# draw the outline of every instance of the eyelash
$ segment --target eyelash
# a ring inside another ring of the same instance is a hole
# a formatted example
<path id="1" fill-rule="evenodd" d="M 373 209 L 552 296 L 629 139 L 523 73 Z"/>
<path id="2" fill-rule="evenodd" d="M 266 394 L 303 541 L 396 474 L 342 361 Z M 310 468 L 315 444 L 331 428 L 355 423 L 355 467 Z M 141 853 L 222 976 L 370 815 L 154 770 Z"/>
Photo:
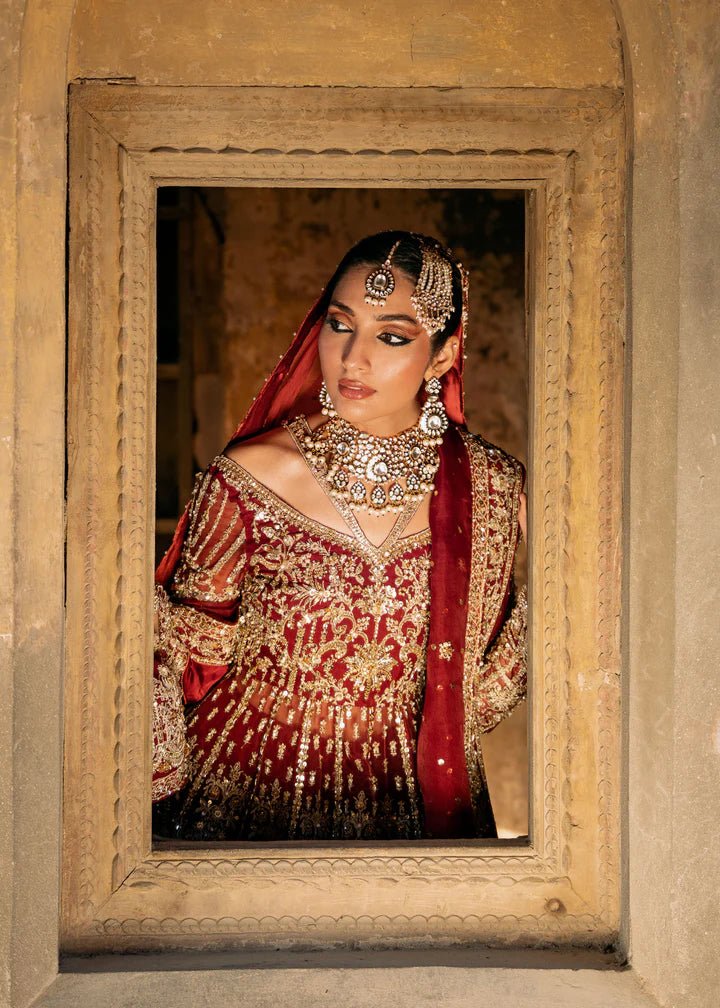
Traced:
<path id="1" fill-rule="evenodd" d="M 396 347 L 407 345 L 411 341 L 397 333 L 383 332 L 378 337 L 382 342 L 389 346 Z M 326 319 L 327 323 L 333 332 L 339 333 L 350 332 L 350 327 L 338 328 L 343 325 L 339 319 L 333 316 Z M 398 342 L 389 342 L 392 340 Z"/>

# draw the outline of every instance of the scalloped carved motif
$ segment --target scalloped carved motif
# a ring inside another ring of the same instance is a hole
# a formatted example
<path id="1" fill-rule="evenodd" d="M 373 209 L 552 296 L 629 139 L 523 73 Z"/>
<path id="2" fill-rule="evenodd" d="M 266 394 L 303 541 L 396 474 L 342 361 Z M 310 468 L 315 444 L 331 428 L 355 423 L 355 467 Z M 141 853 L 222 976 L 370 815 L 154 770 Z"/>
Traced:
<path id="1" fill-rule="evenodd" d="M 69 576 L 67 753 L 63 922 L 66 949 L 93 950 L 152 947 L 171 937 L 175 947 L 203 936 L 235 936 L 239 943 L 304 940 L 309 927 L 319 941 L 453 937 L 508 944 L 608 944 L 619 927 L 619 661 L 618 632 L 623 271 L 622 99 L 612 94 L 435 93 L 425 98 L 395 90 L 373 122 L 375 95 L 325 97 L 298 89 L 242 89 L 232 97 L 183 88 L 181 117 L 173 90 L 81 85 L 74 90 L 71 129 L 71 372 L 80 378 L 70 404 L 69 552 L 85 559 Z M 533 190 L 537 216 L 534 254 L 532 508 L 534 794 L 530 846 L 398 846 L 312 850 L 292 848 L 151 852 L 149 846 L 147 615 L 149 611 L 154 329 L 152 282 L 153 222 L 156 180 L 300 182 L 514 185 Z M 590 570 L 579 571 L 578 544 L 590 538 Z M 588 459 L 584 438 L 588 429 L 597 431 L 596 458 Z M 403 148 L 392 142 L 392 123 L 403 122 Z M 428 913 L 428 905 L 449 906 L 446 913 Z M 307 133 L 317 141 L 313 150 L 301 142 Z M 270 147 L 251 143 L 266 134 Z"/>

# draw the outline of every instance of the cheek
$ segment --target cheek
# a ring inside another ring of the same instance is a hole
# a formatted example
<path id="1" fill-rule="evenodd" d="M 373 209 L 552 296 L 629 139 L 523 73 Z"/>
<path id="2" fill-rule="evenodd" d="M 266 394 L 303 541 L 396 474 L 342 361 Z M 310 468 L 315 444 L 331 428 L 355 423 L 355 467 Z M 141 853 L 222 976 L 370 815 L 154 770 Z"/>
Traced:
<path id="1" fill-rule="evenodd" d="M 318 354 L 322 373 L 327 374 L 336 367 L 339 361 L 339 350 L 338 352 L 339 341 L 324 338 L 324 328 L 320 333 L 318 339 Z"/>
<path id="2" fill-rule="evenodd" d="M 410 352 L 403 353 L 399 353 L 395 356 L 389 355 L 389 359 L 387 363 L 388 370 L 392 369 L 397 375 L 401 374 L 410 380 L 415 381 L 419 384 L 428 365 L 428 355 L 422 347 L 414 345 Z"/>
<path id="3" fill-rule="evenodd" d="M 384 384 L 389 393 L 396 398 L 403 399 L 414 397 L 422 385 L 427 364 L 426 358 L 423 354 L 415 353 L 406 355 L 398 353 L 395 358 L 390 357 L 383 369 Z"/>

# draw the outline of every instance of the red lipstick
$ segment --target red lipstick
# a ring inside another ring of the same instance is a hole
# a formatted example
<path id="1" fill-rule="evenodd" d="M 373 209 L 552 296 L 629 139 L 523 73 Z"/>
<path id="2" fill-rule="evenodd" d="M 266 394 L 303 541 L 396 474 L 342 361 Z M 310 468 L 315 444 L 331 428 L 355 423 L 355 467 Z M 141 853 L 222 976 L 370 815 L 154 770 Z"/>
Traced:
<path id="1" fill-rule="evenodd" d="M 360 382 L 343 379 L 338 382 L 338 389 L 341 395 L 347 399 L 356 400 L 368 398 L 374 394 L 376 390 Z"/>

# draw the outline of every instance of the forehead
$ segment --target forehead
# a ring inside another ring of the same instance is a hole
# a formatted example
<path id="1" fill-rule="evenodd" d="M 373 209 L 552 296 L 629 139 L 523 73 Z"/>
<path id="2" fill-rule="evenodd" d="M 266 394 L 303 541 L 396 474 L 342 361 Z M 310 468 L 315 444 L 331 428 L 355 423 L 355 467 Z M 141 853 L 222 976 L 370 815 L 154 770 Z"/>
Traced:
<path id="1" fill-rule="evenodd" d="M 395 285 L 393 292 L 387 298 L 384 307 L 374 307 L 365 302 L 365 282 L 367 277 L 376 267 L 372 265 L 361 265 L 353 267 L 344 273 L 334 288 L 332 299 L 343 302 L 354 310 L 366 310 L 376 314 L 386 314 L 392 310 L 415 316 L 415 312 L 410 300 L 415 288 L 415 283 L 405 273 L 398 269 L 392 269 Z"/>

